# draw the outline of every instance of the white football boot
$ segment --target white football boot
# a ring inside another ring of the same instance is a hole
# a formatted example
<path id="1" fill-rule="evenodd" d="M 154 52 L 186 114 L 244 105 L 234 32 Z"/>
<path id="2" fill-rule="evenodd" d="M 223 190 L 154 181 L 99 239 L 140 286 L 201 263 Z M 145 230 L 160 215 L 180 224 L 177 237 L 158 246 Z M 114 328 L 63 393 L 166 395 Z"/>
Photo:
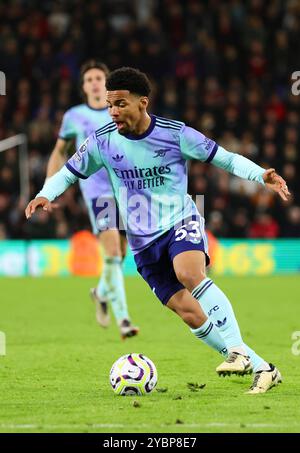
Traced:
<path id="1" fill-rule="evenodd" d="M 242 376 L 248 374 L 252 374 L 252 366 L 250 361 L 250 357 L 237 352 L 231 352 L 223 363 L 222 363 L 216 368 L 216 372 L 221 376 L 229 376 L 233 374 Z"/>
<path id="2" fill-rule="evenodd" d="M 139 331 L 139 328 L 135 326 L 134 327 L 128 319 L 124 319 L 119 325 L 119 326 L 121 337 L 123 340 L 137 335 Z"/>
<path id="3" fill-rule="evenodd" d="M 98 323 L 100 326 L 105 328 L 109 326 L 110 322 L 110 317 L 108 311 L 108 305 L 106 301 L 104 301 L 100 300 L 96 292 L 96 288 L 91 288 L 90 291 L 90 295 L 92 300 L 95 304 L 96 314 L 96 319 Z"/>
<path id="4" fill-rule="evenodd" d="M 268 390 L 282 382 L 282 378 L 280 372 L 274 365 L 270 364 L 270 370 L 264 370 L 255 372 L 253 382 L 250 388 L 246 393 L 249 394 L 259 394 L 267 392 Z"/>

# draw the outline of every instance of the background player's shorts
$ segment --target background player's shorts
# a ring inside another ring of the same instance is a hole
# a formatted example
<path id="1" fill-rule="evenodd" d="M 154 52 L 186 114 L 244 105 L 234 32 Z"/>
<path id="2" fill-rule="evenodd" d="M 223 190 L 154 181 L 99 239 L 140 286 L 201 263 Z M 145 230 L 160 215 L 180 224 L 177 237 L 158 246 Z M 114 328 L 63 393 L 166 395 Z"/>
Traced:
<path id="1" fill-rule="evenodd" d="M 198 215 L 185 220 L 164 234 L 143 251 L 134 256 L 138 271 L 151 288 L 154 293 L 164 305 L 173 295 L 184 287 L 177 279 L 173 266 L 173 260 L 175 256 L 185 251 L 198 250 L 203 251 L 206 256 L 206 265 L 209 265 L 208 244 L 206 234 L 204 228 L 204 219 Z"/>
<path id="2" fill-rule="evenodd" d="M 92 226 L 93 232 L 96 235 L 104 231 L 117 229 L 119 233 L 126 237 L 126 232 L 125 232 L 119 210 L 114 197 L 100 197 L 89 200 L 86 200 L 90 221 Z"/>

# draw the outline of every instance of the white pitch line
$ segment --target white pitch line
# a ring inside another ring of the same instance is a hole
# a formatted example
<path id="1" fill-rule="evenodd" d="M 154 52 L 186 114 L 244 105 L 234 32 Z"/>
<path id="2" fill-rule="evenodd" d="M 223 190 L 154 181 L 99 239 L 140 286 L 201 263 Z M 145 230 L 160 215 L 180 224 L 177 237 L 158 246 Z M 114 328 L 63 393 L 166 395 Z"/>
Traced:
<path id="1" fill-rule="evenodd" d="M 29 424 L 2 424 L 1 423 L 0 428 L 9 429 L 28 429 L 37 428 L 37 425 Z"/>
<path id="2" fill-rule="evenodd" d="M 82 428 L 86 429 L 113 428 L 126 428 L 130 429 L 137 428 L 145 428 L 154 427 L 153 425 L 143 424 L 136 425 L 126 424 L 107 424 L 102 424 L 43 424 L 39 425 L 35 424 L 0 424 L 0 429 L 38 429 L 42 430 L 49 429 L 47 430 L 64 429 L 77 429 Z M 205 423 L 199 424 L 195 423 L 189 424 L 182 423 L 182 428 L 203 428 L 216 427 L 241 428 L 241 423 L 221 423 L 213 422 L 211 423 Z M 300 427 L 299 423 L 292 424 L 290 423 L 284 424 L 250 423 L 245 422 L 245 428 L 272 428 L 295 427 L 299 426 Z M 174 424 L 162 424 L 158 427 L 167 429 L 171 427 L 178 427 L 178 424 L 172 423 Z"/>

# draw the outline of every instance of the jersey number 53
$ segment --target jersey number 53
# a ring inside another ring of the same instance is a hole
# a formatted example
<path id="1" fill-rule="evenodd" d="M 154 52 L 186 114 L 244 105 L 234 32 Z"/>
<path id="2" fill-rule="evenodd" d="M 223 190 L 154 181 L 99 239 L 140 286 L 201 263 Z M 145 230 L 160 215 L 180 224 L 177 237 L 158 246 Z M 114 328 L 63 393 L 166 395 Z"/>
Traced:
<path id="1" fill-rule="evenodd" d="M 194 242 L 200 242 L 202 238 L 199 221 L 190 221 L 186 224 L 185 224 L 180 227 L 175 231 L 176 241 L 180 241 L 186 238 L 191 241 Z"/>

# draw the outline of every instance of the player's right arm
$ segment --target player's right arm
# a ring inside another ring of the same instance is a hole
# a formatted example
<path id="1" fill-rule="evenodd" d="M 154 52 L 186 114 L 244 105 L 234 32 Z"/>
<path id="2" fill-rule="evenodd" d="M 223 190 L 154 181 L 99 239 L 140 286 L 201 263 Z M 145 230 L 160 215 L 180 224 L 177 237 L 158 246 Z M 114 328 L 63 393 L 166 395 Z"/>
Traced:
<path id="1" fill-rule="evenodd" d="M 67 153 L 68 143 L 65 139 L 59 138 L 58 138 L 56 142 L 55 146 L 50 156 L 47 167 L 46 178 L 49 178 L 59 171 L 63 166 L 67 160 L 68 156 Z"/>
<path id="2" fill-rule="evenodd" d="M 60 170 L 66 162 L 68 158 L 68 154 L 67 151 L 70 144 L 71 140 L 75 138 L 77 133 L 76 130 L 76 126 L 74 122 L 74 118 L 73 109 L 69 109 L 71 110 L 66 111 L 63 117 L 61 126 L 58 134 L 58 138 L 56 142 L 55 146 L 51 154 L 48 163 L 47 168 L 46 179 L 52 176 Z"/>
<path id="3" fill-rule="evenodd" d="M 46 211 L 52 211 L 52 206 L 51 202 L 60 195 L 72 184 L 76 182 L 78 178 L 65 167 L 67 166 L 63 166 L 59 171 L 45 181 L 45 183 L 42 189 L 33 200 L 30 201 L 25 210 L 26 219 L 30 218 L 35 211 L 38 207 L 42 207 Z"/>
<path id="4" fill-rule="evenodd" d="M 103 161 L 98 147 L 98 143 L 95 134 L 91 134 L 83 143 L 78 150 L 56 174 L 47 179 L 42 189 L 33 200 L 32 199 L 26 208 L 25 213 L 27 219 L 30 218 L 37 208 L 41 207 L 45 210 L 51 210 L 51 202 L 60 195 L 72 184 L 76 182 L 79 178 L 86 179 L 91 175 L 104 166 Z"/>

